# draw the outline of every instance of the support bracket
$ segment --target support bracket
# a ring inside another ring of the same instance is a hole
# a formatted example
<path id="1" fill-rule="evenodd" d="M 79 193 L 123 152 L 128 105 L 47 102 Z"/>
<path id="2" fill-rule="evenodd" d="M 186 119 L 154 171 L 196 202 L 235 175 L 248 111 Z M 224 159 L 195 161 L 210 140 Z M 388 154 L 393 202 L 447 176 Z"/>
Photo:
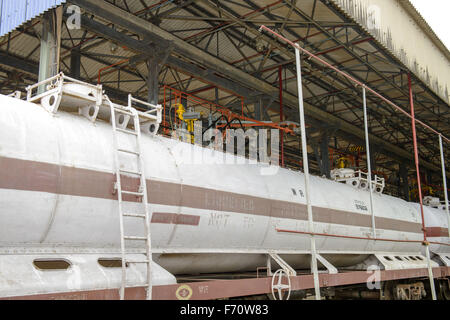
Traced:
<path id="1" fill-rule="evenodd" d="M 335 267 L 327 260 L 322 256 L 320 254 L 316 254 L 316 257 L 319 262 L 327 269 L 329 274 L 337 274 L 338 272 L 337 268 Z"/>
<path id="2" fill-rule="evenodd" d="M 288 276 L 296 276 L 297 274 L 295 270 L 280 257 L 277 253 L 273 252 L 269 252 L 268 255 L 285 271 Z"/>

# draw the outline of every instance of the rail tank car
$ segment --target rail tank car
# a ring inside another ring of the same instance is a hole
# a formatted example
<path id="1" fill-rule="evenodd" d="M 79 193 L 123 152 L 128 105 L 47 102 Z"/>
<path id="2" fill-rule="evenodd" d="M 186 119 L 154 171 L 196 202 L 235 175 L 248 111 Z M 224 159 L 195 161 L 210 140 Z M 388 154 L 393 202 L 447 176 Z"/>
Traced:
<path id="1" fill-rule="evenodd" d="M 106 267 L 99 262 L 120 259 L 120 238 L 117 194 L 114 189 L 114 160 L 111 124 L 107 121 L 90 121 L 69 109 L 52 115 L 39 104 L 0 95 L 0 297 L 10 297 L 62 291 L 116 288 L 120 285 L 120 268 Z M 310 235 L 301 233 L 309 231 L 303 173 L 280 168 L 273 174 L 262 174 L 265 164 L 216 164 L 217 159 L 225 154 L 154 134 L 143 134 L 142 141 L 149 207 L 152 214 L 151 231 L 154 266 L 153 285 L 177 283 L 173 275 L 253 271 L 266 265 L 267 253 L 276 252 L 294 269 L 308 269 L 310 262 Z M 339 237 L 316 236 L 317 251 L 337 268 L 349 268 L 360 265 L 372 254 L 421 255 L 423 237 L 420 209 L 417 204 L 376 192 L 373 198 L 377 238 L 394 241 L 373 241 L 371 214 L 369 210 L 369 192 L 320 177 L 311 177 L 311 194 L 315 233 L 320 234 L 339 235 Z M 425 207 L 425 222 L 436 231 L 429 240 L 437 240 L 430 249 L 434 253 L 450 252 L 446 211 Z M 133 266 L 128 280 L 137 285 L 145 281 L 144 267 Z M 64 270 L 49 270 L 41 264 L 64 261 L 71 267 Z M 136 234 L 143 231 L 140 224 L 125 220 L 126 227 Z M 127 247 L 139 257 L 144 246 L 131 242 Z M 204 163 L 192 163 L 187 156 L 201 154 Z M 130 176 L 124 176 L 124 184 L 132 187 L 137 182 Z M 133 149 L 131 138 L 121 137 L 121 143 Z M 124 200 L 131 207 L 138 204 L 131 195 Z"/>

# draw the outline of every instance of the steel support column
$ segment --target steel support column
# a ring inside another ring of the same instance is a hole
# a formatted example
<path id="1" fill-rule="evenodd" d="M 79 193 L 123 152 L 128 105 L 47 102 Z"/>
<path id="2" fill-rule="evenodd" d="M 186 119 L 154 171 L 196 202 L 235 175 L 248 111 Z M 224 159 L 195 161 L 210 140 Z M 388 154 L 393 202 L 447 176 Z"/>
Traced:
<path id="1" fill-rule="evenodd" d="M 310 140 L 319 168 L 321 176 L 325 176 L 330 179 L 330 163 L 328 145 L 330 135 L 328 130 L 324 129 L 319 138 Z"/>
<path id="2" fill-rule="evenodd" d="M 449 209 L 448 194 L 446 177 L 445 172 L 445 161 L 443 148 L 442 137 L 440 134 L 439 136 L 440 154 L 442 170 L 443 182 L 443 190 L 445 201 L 445 209 L 447 214 L 448 222 L 447 228 L 449 233 L 449 238 L 450 236 L 450 216 Z"/>
<path id="3" fill-rule="evenodd" d="M 55 75 L 59 72 L 59 62 L 60 46 L 61 32 L 62 12 L 62 8 L 57 8 L 59 9 L 49 11 L 44 14 L 41 21 L 42 26 L 42 30 L 40 50 L 40 58 L 38 82 L 45 80 Z M 44 87 L 39 88 L 39 92 L 43 92 Z"/>
<path id="4" fill-rule="evenodd" d="M 399 166 L 399 181 L 399 194 L 403 194 L 406 201 L 410 201 L 409 194 L 408 172 L 408 169 L 405 163 L 400 163 Z"/>
<path id="5" fill-rule="evenodd" d="M 329 145 L 328 147 L 330 135 L 328 131 L 326 131 L 322 136 L 321 143 L 320 141 L 321 157 L 321 163 L 323 174 L 329 179 L 331 178 L 330 173 L 330 168 L 329 149 Z"/>
<path id="6" fill-rule="evenodd" d="M 159 96 L 159 81 L 158 83 L 160 69 L 160 65 L 156 58 L 151 58 L 153 59 L 149 59 L 147 63 L 148 69 L 147 85 L 148 89 L 148 102 L 152 104 L 158 104 Z"/>
<path id="7" fill-rule="evenodd" d="M 79 50 L 75 49 L 74 48 L 71 52 L 70 59 L 70 72 L 72 77 L 76 79 L 80 79 L 81 75 L 81 55 Z"/>
<path id="8" fill-rule="evenodd" d="M 263 114 L 262 110 L 263 106 L 263 99 L 261 95 L 258 99 L 258 101 L 254 103 L 254 118 L 257 120 L 263 120 Z"/>

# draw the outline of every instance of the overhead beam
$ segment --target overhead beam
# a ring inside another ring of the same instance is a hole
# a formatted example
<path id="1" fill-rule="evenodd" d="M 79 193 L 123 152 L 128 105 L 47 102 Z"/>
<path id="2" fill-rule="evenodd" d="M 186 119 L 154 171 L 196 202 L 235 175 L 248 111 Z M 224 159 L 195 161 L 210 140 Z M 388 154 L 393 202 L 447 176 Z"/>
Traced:
<path id="1" fill-rule="evenodd" d="M 252 96 L 254 92 L 239 85 L 234 82 L 222 77 L 215 75 L 212 70 L 203 69 L 191 63 L 182 60 L 173 56 L 168 56 L 165 64 L 175 69 L 178 69 L 193 76 L 197 77 L 207 82 L 218 86 L 242 96 L 247 97 Z M 91 32 L 101 36 L 118 42 L 123 44 L 130 49 L 137 52 L 144 53 L 153 52 L 155 49 L 148 40 L 140 41 L 130 37 L 94 20 L 90 19 L 85 16 L 81 16 L 81 26 Z M 156 39 L 152 40 L 157 44 Z"/>
<path id="2" fill-rule="evenodd" d="M 39 68 L 39 64 L 25 59 L 10 55 L 0 51 L 0 65 L 3 65 L 7 67 L 16 69 L 29 75 L 31 79 L 38 80 Z M 103 85 L 103 87 L 111 98 L 123 101 L 127 101 L 128 97 L 128 93 L 122 91 L 108 86 Z M 90 80 L 80 77 L 80 80 L 87 82 Z"/>

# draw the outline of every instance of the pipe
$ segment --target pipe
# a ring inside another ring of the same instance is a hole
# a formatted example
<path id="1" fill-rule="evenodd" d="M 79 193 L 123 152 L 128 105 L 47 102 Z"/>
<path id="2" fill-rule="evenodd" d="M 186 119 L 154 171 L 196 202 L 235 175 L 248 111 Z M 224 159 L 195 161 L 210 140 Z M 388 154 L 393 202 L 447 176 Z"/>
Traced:
<path id="1" fill-rule="evenodd" d="M 414 102 L 412 88 L 411 77 L 408 73 L 408 81 L 409 93 L 411 112 L 411 118 L 413 138 L 414 153 L 418 188 L 420 204 L 421 215 L 423 231 L 423 245 L 425 246 L 427 259 L 428 263 L 428 269 L 430 285 L 433 300 L 436 300 L 436 295 L 432 270 L 429 249 L 429 244 L 427 240 L 424 216 L 422 195 L 420 175 L 419 163 L 417 143 L 417 139 L 415 123 Z"/>
<path id="2" fill-rule="evenodd" d="M 301 67 L 300 52 L 296 47 L 295 53 L 296 57 L 298 97 L 300 120 L 303 164 L 305 183 L 305 192 L 307 205 L 309 228 L 310 233 L 311 231 L 311 268 L 313 273 L 315 293 L 316 300 L 321 300 L 317 261 L 315 239 L 313 234 L 314 232 L 314 228 L 312 210 L 310 187 L 309 167 L 308 160 L 307 147 L 305 123 L 303 97 L 302 84 Z"/>
<path id="3" fill-rule="evenodd" d="M 277 232 L 284 233 L 290 233 L 301 234 L 319 236 L 327 237 L 342 238 L 348 239 L 365 240 L 377 241 L 392 242 L 413 243 L 422 243 L 422 241 L 420 240 L 405 240 L 397 239 L 381 238 L 369 237 L 351 236 L 322 233 L 309 232 L 281 229 L 276 229 Z"/>
<path id="4" fill-rule="evenodd" d="M 439 136 L 440 153 L 443 178 L 443 189 L 445 200 L 445 208 L 447 215 L 448 220 L 448 224 L 447 229 L 448 227 L 449 236 L 450 238 L 450 216 L 449 209 L 448 196 L 448 192 L 445 172 L 445 164 L 443 148 L 442 137 L 440 134 Z"/>
<path id="5" fill-rule="evenodd" d="M 202 107 L 209 109 L 210 111 L 214 111 L 219 112 L 223 115 L 232 118 L 229 120 L 236 119 L 234 118 L 244 121 L 252 122 L 256 125 L 264 127 L 269 127 L 280 130 L 288 134 L 294 134 L 293 130 L 287 127 L 283 127 L 279 124 L 271 122 L 266 122 L 260 121 L 237 114 L 213 102 L 209 101 L 203 99 L 188 93 L 182 92 L 174 88 L 167 86 L 163 86 L 166 87 L 175 93 L 176 97 L 177 96 L 185 95 L 188 100 L 192 101 Z M 243 97 L 237 96 L 241 98 L 241 107 L 243 112 L 243 108 L 244 102 Z"/>
<path id="6" fill-rule="evenodd" d="M 370 205 L 372 222 L 372 232 L 374 237 L 376 237 L 375 215 L 373 203 L 373 196 L 372 175 L 371 166 L 370 147 L 368 129 L 367 105 L 366 98 L 366 91 L 365 86 L 362 87 L 363 97 L 363 105 L 364 119 L 365 135 L 366 147 L 367 167 L 368 171 L 367 174 L 369 186 L 370 201 Z"/>
<path id="7" fill-rule="evenodd" d="M 403 240 L 399 239 L 379 238 L 366 237 L 356 236 L 352 236 L 340 235 L 324 233 L 314 233 L 302 231 L 290 230 L 284 229 L 280 229 L 276 228 L 275 230 L 278 232 L 283 233 L 290 233 L 297 234 L 312 235 L 326 237 L 342 238 L 347 239 L 363 240 L 378 241 L 390 242 L 413 243 L 423 243 L 423 241 L 421 240 Z M 430 242 L 432 241 L 428 242 L 431 244 L 442 245 L 450 246 L 450 244 L 446 243 L 438 242 Z"/>
<path id="8" fill-rule="evenodd" d="M 125 59 L 120 61 L 119 61 L 111 65 L 104 67 L 100 69 L 99 68 L 98 75 L 98 84 L 102 83 L 101 82 L 101 75 L 102 71 L 109 69 L 118 65 L 120 65 L 129 61 L 131 59 Z"/>
<path id="9" fill-rule="evenodd" d="M 281 39 L 299 50 L 300 50 L 312 58 L 313 58 L 329 68 L 333 69 L 335 71 L 339 74 L 345 77 L 360 86 L 364 86 L 364 84 L 354 78 L 346 73 L 337 68 L 315 55 L 311 53 L 307 50 L 301 47 L 297 44 L 277 33 L 272 30 L 264 25 L 262 25 L 259 30 L 264 30 Z M 405 115 L 409 118 L 436 134 L 441 135 L 445 140 L 450 142 L 450 139 L 446 137 L 439 132 L 435 130 L 421 121 L 414 118 L 406 111 L 380 94 L 374 90 L 366 86 L 366 89 L 375 95 L 379 98 L 393 107 Z M 410 82 L 410 75 L 407 76 Z"/>
<path id="10" fill-rule="evenodd" d="M 416 128 L 414 119 L 415 119 L 413 94 L 410 75 L 408 74 L 409 97 L 410 101 L 411 112 L 412 126 L 413 142 L 415 162 L 417 179 L 417 183 L 419 196 L 419 200 L 421 213 L 421 217 L 423 230 L 423 241 L 426 242 L 427 240 L 425 229 L 424 213 L 423 208 L 423 204 L 421 184 L 418 153 L 417 142 Z"/>

